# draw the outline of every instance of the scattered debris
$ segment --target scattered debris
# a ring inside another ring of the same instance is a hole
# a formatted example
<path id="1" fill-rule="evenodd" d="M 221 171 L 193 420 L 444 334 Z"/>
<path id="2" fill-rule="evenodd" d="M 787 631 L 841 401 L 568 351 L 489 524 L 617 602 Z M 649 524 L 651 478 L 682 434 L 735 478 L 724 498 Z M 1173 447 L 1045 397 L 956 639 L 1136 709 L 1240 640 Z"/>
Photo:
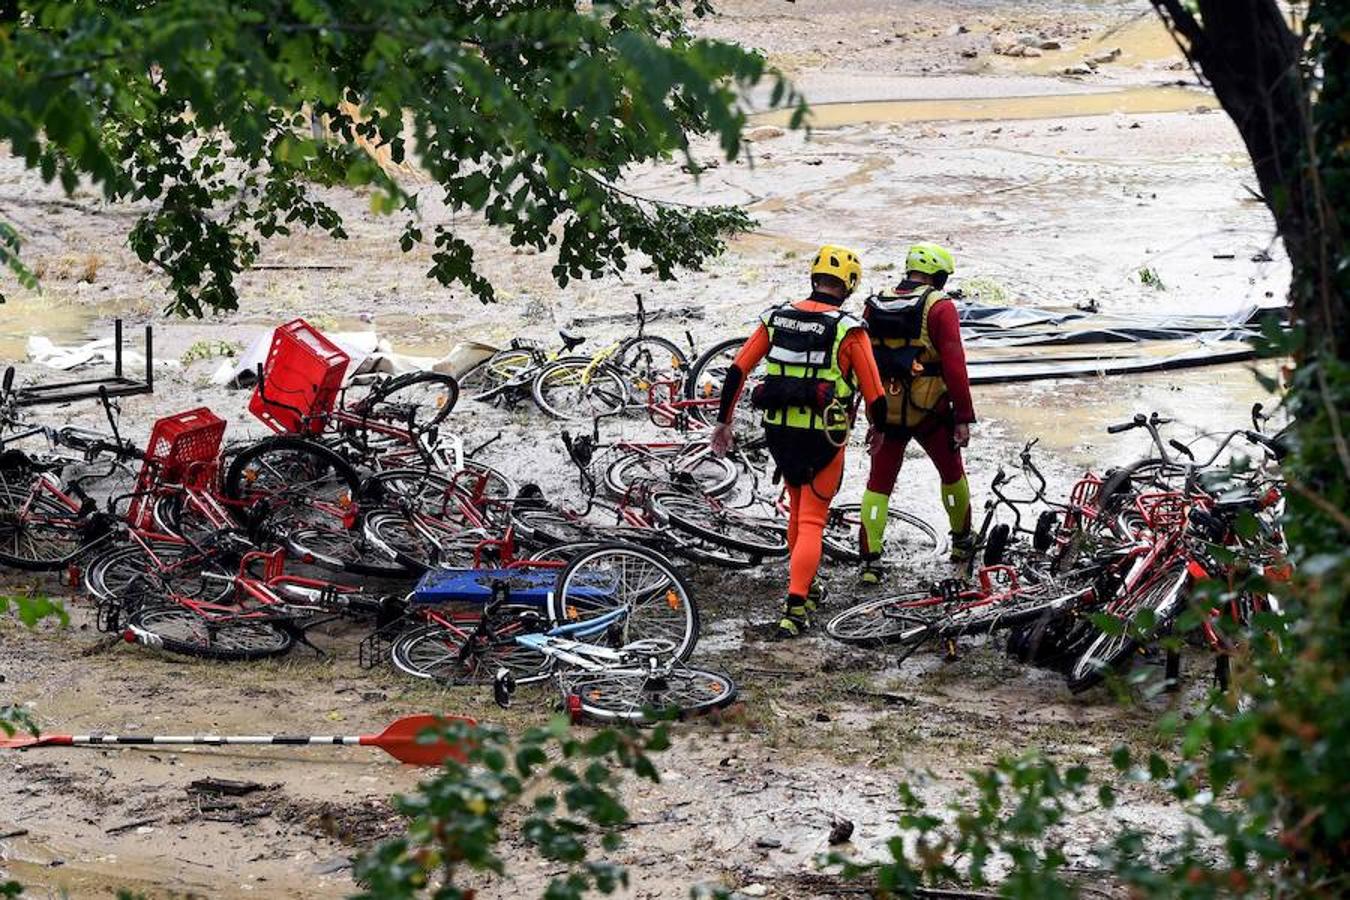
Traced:
<path id="1" fill-rule="evenodd" d="M 134 820 L 114 826 L 105 829 L 105 834 L 111 835 L 118 834 L 123 832 L 159 822 L 163 816 L 155 816 Z"/>
<path id="2" fill-rule="evenodd" d="M 835 817 L 832 823 L 831 829 L 828 836 L 828 843 L 833 846 L 848 843 L 851 839 L 855 828 L 854 824 L 851 820 L 840 817 Z"/>
<path id="3" fill-rule="evenodd" d="M 186 789 L 191 793 L 205 793 L 220 794 L 232 796 L 244 796 L 266 788 L 267 786 L 257 782 L 233 780 L 208 777 L 191 782 Z"/>
<path id="4" fill-rule="evenodd" d="M 743 140 L 754 143 L 772 140 L 783 136 L 787 133 L 784 129 L 776 126 L 761 126 L 752 129 L 745 133 Z"/>

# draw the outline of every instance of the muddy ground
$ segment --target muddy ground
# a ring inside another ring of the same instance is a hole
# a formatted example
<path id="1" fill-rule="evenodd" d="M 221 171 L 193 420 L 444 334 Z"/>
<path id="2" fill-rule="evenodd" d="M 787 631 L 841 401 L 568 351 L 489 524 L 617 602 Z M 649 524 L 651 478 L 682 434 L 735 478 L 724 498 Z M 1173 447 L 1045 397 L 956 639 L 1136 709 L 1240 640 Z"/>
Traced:
<path id="1" fill-rule="evenodd" d="M 702 31 L 763 47 L 820 105 L 813 134 L 780 134 L 771 115 L 756 121 L 750 160 L 718 164 L 713 146 L 694 148 L 707 170 L 696 185 L 675 165 L 633 173 L 632 188 L 669 199 L 744 203 L 761 225 L 701 271 L 661 285 L 635 274 L 556 289 L 544 257 L 513 251 L 499 234 L 464 223 L 503 299 L 491 308 L 425 280 L 426 253 L 396 250 L 397 222 L 372 215 L 364 197 L 334 192 L 352 238 L 342 246 L 304 233 L 268 244 L 261 268 L 241 276 L 243 310 L 204 322 L 162 321 L 163 286 L 124 246 L 135 209 L 106 207 L 87 188 L 66 199 L 0 155 L 0 215 L 26 236 L 25 256 L 44 278 L 41 296 L 15 292 L 0 313 L 0 355 L 29 380 L 56 377 L 24 360 L 25 340 L 35 332 L 68 343 L 106 334 L 112 316 L 154 325 L 162 366 L 156 396 L 125 401 L 123 422 L 140 437 L 156 415 L 204 403 L 229 418 L 232 439 L 262 434 L 240 395 L 208 385 L 220 353 L 297 314 L 331 330 L 375 330 L 402 351 L 440 357 L 458 340 L 501 342 L 519 334 L 545 339 L 574 318 L 627 311 L 637 290 L 654 309 L 699 311 L 653 328 L 678 338 L 687 328 L 701 346 L 743 331 L 763 307 L 804 293 L 806 256 L 824 239 L 858 247 L 871 290 L 886 285 L 912 239 L 937 239 L 956 250 L 959 285 L 987 302 L 1065 307 L 1094 300 L 1107 312 L 1227 313 L 1280 301 L 1289 275 L 1234 128 L 1192 79 L 1140 2 L 1047 4 L 727 1 Z M 1072 698 L 1055 676 L 1009 664 L 993 643 L 971 642 L 954 663 L 924 653 L 899 667 L 888 654 L 849 650 L 817 634 L 790 645 L 765 640 L 763 628 L 783 587 L 781 565 L 745 574 L 693 572 L 706 626 L 697 660 L 735 675 L 744 701 L 725 721 L 684 726 L 659 763 L 664 783 L 629 787 L 634 826 L 616 860 L 630 865 L 633 897 L 683 897 L 692 883 L 717 882 L 755 896 L 835 896 L 839 889 L 813 866 L 836 815 L 858 824 L 849 851 L 875 858 L 894 831 L 897 781 L 916 778 L 936 809 L 969 784 L 967 770 L 1030 747 L 1101 769 L 1116 742 L 1150 746 L 1152 724 L 1167 706 L 1199 703 L 1208 660 L 1194 655 L 1183 696 L 1118 698 L 1103 690 Z M 387 798 L 414 786 L 420 774 L 363 751 L 52 751 L 0 758 L 0 866 L 28 884 L 34 896 L 106 896 L 123 886 L 154 896 L 338 896 L 353 890 L 349 857 L 399 826 Z M 328 659 L 297 652 L 284 661 L 222 668 L 108 642 L 91 627 L 89 611 L 71 595 L 72 627 L 29 634 L 0 622 L 0 698 L 25 705 L 45 730 L 367 732 L 404 713 L 449 709 L 519 729 L 550 714 L 547 694 L 527 695 L 507 714 L 467 691 L 438 691 L 356 663 L 354 631 L 321 635 Z M 1262 391 L 1245 366 L 1163 375 L 980 388 L 969 467 L 978 505 L 993 472 L 1034 436 L 1054 485 L 1061 490 L 1087 466 L 1102 468 L 1140 455 L 1139 442 L 1107 438 L 1103 425 L 1153 408 L 1183 420 L 1177 435 L 1240 425 Z M 554 425 L 532 413 L 465 408 L 455 414 L 468 440 L 504 431 L 490 459 L 561 492 L 571 483 Z M 1148 789 L 1127 786 L 1117 816 L 1167 839 L 1184 814 Z M 481 897 L 529 896 L 552 870 L 519 853 L 509 837 L 510 878 L 484 882 Z M 911 460 L 896 501 L 937 523 L 941 516 L 932 468 L 919 456 Z M 209 776 L 260 781 L 266 789 L 231 802 L 189 793 L 189 782 Z M 1090 869 L 1089 847 L 1111 824 L 1098 816 L 1068 837 L 1071 859 Z M 893 590 L 942 574 L 941 564 L 894 558 Z M 830 569 L 834 610 L 860 598 L 851 569 Z M 8 588 L 70 594 L 57 580 L 8 578 Z M 843 494 L 856 497 L 864 472 L 855 446 Z M 1022 34 L 1034 39 L 1040 55 L 994 53 Z M 625 333 L 622 323 L 583 328 L 599 343 Z M 1119 47 L 1122 52 L 1081 75 L 1062 72 Z M 450 218 L 426 189 L 423 206 L 432 221 Z M 69 407 L 59 417 L 96 423 L 88 408 Z"/>

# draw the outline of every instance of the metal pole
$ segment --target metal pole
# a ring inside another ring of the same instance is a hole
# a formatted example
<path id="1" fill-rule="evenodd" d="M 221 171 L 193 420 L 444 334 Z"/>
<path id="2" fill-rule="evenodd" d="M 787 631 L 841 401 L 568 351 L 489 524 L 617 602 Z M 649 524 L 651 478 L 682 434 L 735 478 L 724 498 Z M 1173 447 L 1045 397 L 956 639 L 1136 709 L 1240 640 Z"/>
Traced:
<path id="1" fill-rule="evenodd" d="M 153 393 L 154 387 L 153 326 L 148 323 L 145 327 L 145 361 L 146 371 L 145 375 L 146 393 Z"/>

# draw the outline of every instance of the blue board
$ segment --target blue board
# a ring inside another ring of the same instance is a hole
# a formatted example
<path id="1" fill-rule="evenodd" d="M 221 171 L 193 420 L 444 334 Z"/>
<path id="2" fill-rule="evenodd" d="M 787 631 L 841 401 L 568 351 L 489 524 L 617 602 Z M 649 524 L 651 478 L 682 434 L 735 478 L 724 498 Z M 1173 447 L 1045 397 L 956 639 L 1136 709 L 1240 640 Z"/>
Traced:
<path id="1" fill-rule="evenodd" d="M 470 603 L 486 604 L 493 599 L 494 584 L 499 584 L 509 592 L 505 602 L 545 608 L 558 577 L 559 569 L 516 568 L 512 569 L 465 569 L 431 570 L 424 575 L 413 592 L 413 602 L 421 604 Z M 586 573 L 590 575 L 573 582 L 568 596 L 599 601 L 614 594 L 618 584 L 605 573 Z"/>
<path id="2" fill-rule="evenodd" d="M 492 599 L 494 583 L 499 583 L 509 590 L 509 602 L 544 607 L 557 579 L 557 570 L 537 569 L 453 569 L 449 570 L 431 570 L 423 576 L 413 592 L 414 602 L 423 604 L 466 603 L 486 604 Z"/>

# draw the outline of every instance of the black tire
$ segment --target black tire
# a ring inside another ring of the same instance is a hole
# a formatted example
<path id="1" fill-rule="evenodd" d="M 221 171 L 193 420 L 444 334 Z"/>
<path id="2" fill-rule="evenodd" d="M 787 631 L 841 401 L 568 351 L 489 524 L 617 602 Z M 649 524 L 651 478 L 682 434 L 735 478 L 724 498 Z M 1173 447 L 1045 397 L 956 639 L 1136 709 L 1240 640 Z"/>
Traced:
<path id="1" fill-rule="evenodd" d="M 225 496 L 243 504 L 243 517 L 260 502 L 268 503 L 268 522 L 285 527 L 298 523 L 328 520 L 334 518 L 315 509 L 312 504 L 319 502 L 336 506 L 354 500 L 359 494 L 360 482 L 353 467 L 333 450 L 308 439 L 292 436 L 278 436 L 265 439 L 242 450 L 229 465 L 223 486 Z"/>
<path id="2" fill-rule="evenodd" d="M 668 451 L 654 451 L 634 452 L 621 457 L 607 468 L 604 480 L 606 489 L 616 496 L 627 496 L 635 485 L 642 481 L 677 490 L 686 489 L 711 496 L 722 496 L 734 486 L 739 474 L 735 465 L 728 459 L 716 457 L 705 451 L 683 452 L 681 448 L 674 448 Z"/>
<path id="3" fill-rule="evenodd" d="M 515 509 L 511 514 L 511 522 L 519 538 L 538 547 L 596 542 L 598 530 L 588 523 L 574 520 L 548 507 Z"/>
<path id="4" fill-rule="evenodd" d="M 836 615 L 825 624 L 825 632 L 843 643 L 873 647 L 886 645 L 919 643 L 933 635 L 935 627 L 947 616 L 947 607 L 925 591 L 871 600 L 851 607 Z"/>
<path id="5" fill-rule="evenodd" d="M 690 367 L 687 357 L 681 348 L 669 339 L 654 335 L 631 337 L 623 342 L 613 360 L 614 367 L 619 371 L 630 391 L 630 402 L 635 405 L 645 406 L 651 386 L 658 382 L 676 382 L 682 387 Z"/>
<path id="6" fill-rule="evenodd" d="M 995 603 L 972 605 L 966 608 L 951 611 L 938 625 L 939 632 L 944 638 L 989 633 L 999 630 L 1010 629 L 1038 620 L 1071 612 L 1092 599 L 1094 593 L 1092 584 L 1068 585 L 1057 582 L 1048 582 L 1021 589 L 1017 595 Z"/>
<path id="7" fill-rule="evenodd" d="M 144 547 L 137 543 L 109 548 L 96 555 L 85 568 L 85 586 L 91 596 L 100 601 L 128 596 L 134 583 L 152 573 L 157 582 L 174 593 L 209 602 L 221 602 L 233 592 L 234 584 L 228 578 L 236 572 L 221 559 L 201 554 L 189 545 L 169 542 L 151 542 Z"/>
<path id="8" fill-rule="evenodd" d="M 604 544 L 579 554 L 560 572 L 549 600 L 549 615 L 556 624 L 571 624 L 593 618 L 621 607 L 628 608 L 628 615 L 609 633 L 577 638 L 591 643 L 624 645 L 639 641 L 655 641 L 667 646 L 659 655 L 665 659 L 685 660 L 692 653 L 699 636 L 700 616 L 689 584 L 665 556 L 647 548 L 630 544 Z"/>
<path id="9" fill-rule="evenodd" d="M 1045 553 L 1053 546 L 1059 523 L 1059 513 L 1055 510 L 1043 510 L 1038 517 L 1033 536 L 1033 549 L 1040 553 Z"/>
<path id="10" fill-rule="evenodd" d="M 438 474 L 419 469 L 390 469 L 371 476 L 362 484 L 362 498 L 363 508 L 378 506 L 399 509 L 410 508 L 430 514 L 439 513 L 446 504 L 445 499 L 451 488 L 450 480 Z"/>
<path id="11" fill-rule="evenodd" d="M 81 518 L 60 503 L 45 496 L 37 496 L 22 517 L 15 509 L 0 509 L 0 564 L 27 571 L 54 571 L 62 569 L 82 554 L 105 541 L 109 535 L 94 533 L 90 527 L 90 520 Z"/>
<path id="12" fill-rule="evenodd" d="M 1125 628 L 1121 634 L 1111 634 L 1098 630 L 1069 668 L 1067 675 L 1068 688 L 1074 693 L 1080 693 L 1101 683 L 1111 673 L 1127 669 L 1138 650 L 1169 630 L 1173 621 L 1186 602 L 1190 585 L 1190 574 L 1183 563 L 1157 573 L 1144 584 L 1129 594 L 1107 605 L 1103 613 L 1123 621 Z M 1153 611 L 1153 624 L 1141 634 L 1132 634 L 1134 620 L 1145 610 Z"/>
<path id="13" fill-rule="evenodd" d="M 937 555 L 943 543 L 938 531 L 918 516 L 892 507 L 889 511 L 883 555 L 895 555 L 906 559 L 923 558 Z M 861 504 L 838 504 L 830 508 L 823 538 L 823 550 L 826 555 L 839 561 L 858 562 L 862 559 L 859 547 L 859 531 L 861 527 Z"/>
<path id="14" fill-rule="evenodd" d="M 727 369 L 745 342 L 746 338 L 731 338 L 714 345 L 706 351 L 691 365 L 685 382 L 684 395 L 686 399 L 711 400 L 720 399 Z M 750 396 L 754 388 L 764 377 L 764 364 L 760 363 L 749 376 L 738 400 L 732 419 L 734 433 L 738 444 L 747 449 L 762 447 L 765 441 L 759 414 L 751 405 Z M 719 407 L 713 405 L 692 407 L 690 411 L 693 417 L 710 426 L 715 425 Z"/>
<path id="15" fill-rule="evenodd" d="M 300 526 L 286 530 L 285 545 L 289 554 L 304 563 L 313 564 L 332 571 L 347 572 L 381 578 L 395 578 L 408 577 L 414 571 L 401 560 L 389 557 L 380 545 L 368 540 L 360 523 L 354 529 L 346 529 L 336 522 Z"/>
<path id="16" fill-rule="evenodd" d="M 248 661 L 280 655 L 287 652 L 294 642 L 291 633 L 273 623 L 239 618 L 213 623 L 183 606 L 152 604 L 144 605 L 128 618 L 128 627 L 141 643 L 174 653 L 224 661 Z"/>
<path id="17" fill-rule="evenodd" d="M 536 551 L 529 556 L 529 561 L 540 562 L 552 562 L 566 564 L 578 554 L 601 545 L 604 542 L 594 541 L 584 541 L 572 543 L 560 544 Z"/>
<path id="18" fill-rule="evenodd" d="M 608 415 L 622 410 L 629 404 L 629 389 L 621 372 L 609 363 L 594 363 L 590 357 L 563 357 L 548 363 L 537 372 L 531 384 L 531 393 L 536 406 L 552 418 L 566 421 L 579 420 L 589 421 L 598 415 Z"/>
<path id="19" fill-rule="evenodd" d="M 529 348 L 507 348 L 498 351 L 460 376 L 459 383 L 462 393 L 470 399 L 481 402 L 491 402 L 513 383 L 528 389 L 527 374 L 539 368 L 545 361 L 540 351 Z"/>
<path id="20" fill-rule="evenodd" d="M 491 685 L 498 670 L 504 668 L 512 673 L 517 684 L 531 683 L 548 677 L 552 659 L 539 651 L 519 646 L 507 635 L 493 638 L 471 651 L 464 651 L 464 638 L 473 631 L 473 624 L 465 624 L 459 634 L 434 621 L 417 627 L 399 636 L 390 648 L 391 660 L 397 669 L 413 677 L 455 685 Z M 504 610 L 496 615 L 514 616 L 514 611 Z"/>
<path id="21" fill-rule="evenodd" d="M 416 520 L 401 512 L 390 510 L 379 510 L 366 515 L 363 527 L 367 542 L 380 549 L 386 556 L 395 560 L 407 571 L 419 574 L 436 567 L 472 567 L 475 563 L 474 550 L 485 537 L 482 533 L 470 530 L 445 530 L 420 526 Z"/>
<path id="22" fill-rule="evenodd" d="M 673 714 L 683 718 L 724 708 L 735 700 L 738 690 L 733 680 L 726 674 L 676 665 L 668 671 L 637 668 L 606 668 L 595 670 L 571 670 L 559 674 L 559 683 L 565 695 L 579 697 L 581 713 L 588 718 L 605 723 L 619 722 L 634 723 L 654 722 Z"/>
<path id="23" fill-rule="evenodd" d="M 983 566 L 997 566 L 1005 563 L 1008 546 L 1011 538 L 1011 527 L 1005 522 L 992 527 L 985 541 L 982 557 Z"/>
<path id="24" fill-rule="evenodd" d="M 401 438 L 386 434 L 370 426 L 383 426 L 393 429 L 406 429 L 414 440 L 441 425 L 457 404 L 460 393 L 459 383 L 451 375 L 427 371 L 419 371 L 398 376 L 377 384 L 366 397 L 352 404 L 345 412 L 362 418 L 369 424 L 341 423 L 337 429 L 350 444 L 363 453 L 377 453 L 383 448 L 393 445 L 411 443 Z"/>
<path id="25" fill-rule="evenodd" d="M 704 499 L 683 494 L 661 492 L 650 497 L 651 510 L 658 518 L 704 541 L 765 559 L 787 556 L 788 546 L 784 530 L 776 521 L 755 519 L 732 510 L 717 510 Z"/>

